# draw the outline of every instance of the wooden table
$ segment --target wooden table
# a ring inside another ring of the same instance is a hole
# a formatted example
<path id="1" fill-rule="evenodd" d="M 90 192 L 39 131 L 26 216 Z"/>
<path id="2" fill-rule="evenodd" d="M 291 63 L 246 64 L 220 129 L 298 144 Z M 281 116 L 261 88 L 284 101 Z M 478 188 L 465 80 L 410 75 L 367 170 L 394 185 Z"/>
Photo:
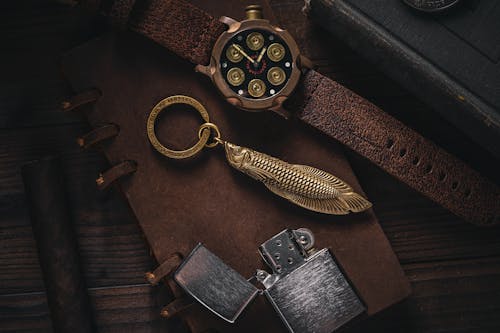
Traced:
<path id="1" fill-rule="evenodd" d="M 80 150 L 75 141 L 76 137 L 89 129 L 81 116 L 59 112 L 59 102 L 71 92 L 59 68 L 58 62 L 62 53 L 102 32 L 103 27 L 78 10 L 47 1 L 17 0 L 0 4 L 0 316 L 0 332 L 51 332 L 51 324 L 19 169 L 23 163 L 49 153 L 62 153 L 70 179 L 71 199 L 86 279 L 99 328 L 103 332 L 183 332 L 182 325 L 177 321 L 162 320 L 158 313 L 165 300 L 165 287 L 152 287 L 145 283 L 143 273 L 156 266 L 136 222 L 131 218 L 126 205 L 115 192 L 98 192 L 95 187 L 95 176 L 107 167 L 105 160 L 96 152 Z M 347 151 L 350 160 L 367 194 L 374 203 L 375 211 L 412 285 L 413 294 L 409 299 L 358 325 L 351 332 L 433 332 L 500 332 L 500 227 L 479 228 L 464 222 L 394 179 L 355 153 Z M 280 23 L 296 37 L 300 45 L 319 66 L 319 71 L 334 78 L 381 107 L 498 182 L 499 163 L 428 108 L 352 52 L 342 43 L 308 21 L 301 13 L 302 0 L 272 0 L 271 4 Z"/>

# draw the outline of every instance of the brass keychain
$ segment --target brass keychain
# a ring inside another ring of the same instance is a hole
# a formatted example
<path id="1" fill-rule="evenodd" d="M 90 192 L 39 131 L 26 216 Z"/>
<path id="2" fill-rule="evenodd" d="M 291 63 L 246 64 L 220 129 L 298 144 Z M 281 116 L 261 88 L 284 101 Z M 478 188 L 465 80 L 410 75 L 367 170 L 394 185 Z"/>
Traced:
<path id="1" fill-rule="evenodd" d="M 176 95 L 165 98 L 152 109 L 147 121 L 147 134 L 150 142 L 155 149 L 166 157 L 177 159 L 184 159 L 194 156 L 204 148 L 213 148 L 219 145 L 224 146 L 227 160 L 232 167 L 263 183 L 272 192 L 300 206 L 310 210 L 326 214 L 343 215 L 353 212 L 361 212 L 371 207 L 371 203 L 359 194 L 355 193 L 351 187 L 339 178 L 319 169 L 310 166 L 291 164 L 263 153 L 222 140 L 220 132 L 217 126 L 210 122 L 208 113 L 202 104 L 192 97 L 180 95 Z M 187 104 L 197 110 L 205 122 L 200 127 L 198 131 L 199 141 L 193 146 L 185 150 L 172 150 L 162 145 L 156 136 L 155 125 L 158 115 L 168 107 L 175 104 Z M 213 141 L 209 142 L 210 137 Z"/>

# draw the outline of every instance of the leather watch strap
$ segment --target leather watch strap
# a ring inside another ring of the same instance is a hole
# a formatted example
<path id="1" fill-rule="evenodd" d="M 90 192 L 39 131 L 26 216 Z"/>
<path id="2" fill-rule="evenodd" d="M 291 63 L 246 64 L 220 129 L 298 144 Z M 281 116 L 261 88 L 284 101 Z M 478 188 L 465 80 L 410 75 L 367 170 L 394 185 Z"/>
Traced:
<path id="1" fill-rule="evenodd" d="M 296 117 L 339 141 L 371 161 L 395 177 L 464 219 L 476 224 L 483 225 L 498 223 L 500 214 L 500 192 L 498 187 L 461 161 L 403 124 L 363 98 L 336 82 L 312 70 L 304 77 L 291 102 L 297 108 Z"/>
<path id="2" fill-rule="evenodd" d="M 135 5 L 129 23 L 131 29 L 145 36 L 172 51 L 181 57 L 188 60 L 193 63 L 207 65 L 209 62 L 212 49 L 217 39 L 222 33 L 226 29 L 225 25 L 199 8 L 185 1 L 179 0 L 149 0 L 145 1 L 138 1 Z"/>

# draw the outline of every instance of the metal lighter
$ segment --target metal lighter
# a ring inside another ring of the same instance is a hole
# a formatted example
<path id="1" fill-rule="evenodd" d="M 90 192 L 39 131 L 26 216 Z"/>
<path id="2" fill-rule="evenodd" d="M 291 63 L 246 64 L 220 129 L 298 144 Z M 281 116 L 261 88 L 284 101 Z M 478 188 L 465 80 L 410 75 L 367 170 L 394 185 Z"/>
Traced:
<path id="1" fill-rule="evenodd" d="M 199 243 L 174 274 L 174 279 L 185 291 L 210 310 L 232 324 L 259 292 L 266 296 L 290 332 L 313 333 L 330 333 L 365 311 L 363 304 L 334 260 L 328 249 L 314 250 L 314 236 L 310 230 L 304 228 L 295 230 L 286 229 L 274 236 L 259 247 L 260 254 L 272 271 L 257 270 L 256 278 L 265 288 L 260 290 L 250 282 L 254 277 L 247 280 Z"/>
<path id="2" fill-rule="evenodd" d="M 272 275 L 262 270 L 257 271 L 257 278 L 265 287 L 264 293 L 278 313 L 284 323 L 291 332 L 301 332 L 330 333 L 360 314 L 366 309 L 334 260 L 328 249 L 314 250 L 314 237 L 311 231 L 307 229 L 299 229 L 297 230 L 284 230 L 261 245 L 259 250 L 265 262 L 269 265 L 273 272 Z"/>

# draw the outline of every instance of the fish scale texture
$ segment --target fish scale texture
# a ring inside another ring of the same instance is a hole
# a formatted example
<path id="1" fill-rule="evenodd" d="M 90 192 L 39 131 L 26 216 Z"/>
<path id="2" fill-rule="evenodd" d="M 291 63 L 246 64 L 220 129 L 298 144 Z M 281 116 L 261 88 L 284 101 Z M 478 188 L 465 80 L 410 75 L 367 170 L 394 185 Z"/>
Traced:
<path id="1" fill-rule="evenodd" d="M 255 159 L 253 163 L 256 167 L 261 168 L 273 174 L 274 179 L 265 181 L 268 182 L 280 184 L 285 190 L 298 193 L 302 195 L 307 195 L 307 197 L 324 199 L 331 198 L 339 194 L 337 190 L 335 190 L 331 184 L 318 177 L 293 168 L 290 164 L 281 161 L 277 159 L 261 153 L 253 152 Z"/>

